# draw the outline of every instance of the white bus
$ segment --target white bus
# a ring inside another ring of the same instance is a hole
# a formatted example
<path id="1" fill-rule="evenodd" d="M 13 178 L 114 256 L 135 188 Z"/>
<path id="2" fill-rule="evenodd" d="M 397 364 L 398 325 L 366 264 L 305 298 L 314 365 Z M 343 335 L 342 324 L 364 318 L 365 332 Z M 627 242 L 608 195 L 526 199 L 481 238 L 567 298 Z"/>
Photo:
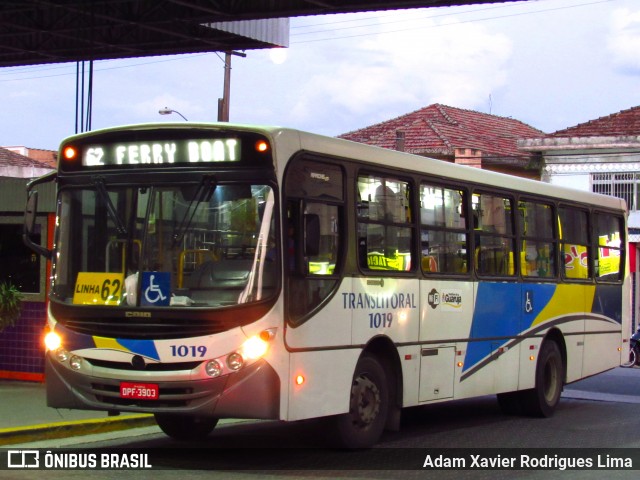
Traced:
<path id="1" fill-rule="evenodd" d="M 552 416 L 564 385 L 620 365 L 628 357 L 629 295 L 624 201 L 617 199 L 293 130 L 225 124 L 142 124 L 70 136 L 60 146 L 58 172 L 31 182 L 25 222 L 29 233 L 37 211 L 37 185 L 55 179 L 58 186 L 54 249 L 33 248 L 52 259 L 46 362 L 47 399 L 49 407 L 122 412 L 150 412 L 164 432 L 178 440 L 207 436 L 222 417 L 294 421 L 327 416 L 337 445 L 365 448 L 376 443 L 385 428 L 398 429 L 402 408 L 496 393 L 503 410 L 541 416 Z"/>

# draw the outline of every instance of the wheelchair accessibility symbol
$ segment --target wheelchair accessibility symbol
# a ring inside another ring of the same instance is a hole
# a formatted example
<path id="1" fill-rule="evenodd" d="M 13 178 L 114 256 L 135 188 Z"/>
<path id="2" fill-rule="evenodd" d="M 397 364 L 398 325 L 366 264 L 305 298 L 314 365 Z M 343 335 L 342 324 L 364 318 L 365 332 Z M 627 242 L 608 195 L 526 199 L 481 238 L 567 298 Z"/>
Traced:
<path id="1" fill-rule="evenodd" d="M 533 306 L 533 292 L 530 290 L 525 291 L 524 307 L 525 313 L 529 314 L 533 312 L 534 307 Z"/>
<path id="2" fill-rule="evenodd" d="M 141 293 L 142 291 L 141 305 L 154 306 L 166 306 L 170 304 L 170 272 L 142 272 L 142 276 Z"/>

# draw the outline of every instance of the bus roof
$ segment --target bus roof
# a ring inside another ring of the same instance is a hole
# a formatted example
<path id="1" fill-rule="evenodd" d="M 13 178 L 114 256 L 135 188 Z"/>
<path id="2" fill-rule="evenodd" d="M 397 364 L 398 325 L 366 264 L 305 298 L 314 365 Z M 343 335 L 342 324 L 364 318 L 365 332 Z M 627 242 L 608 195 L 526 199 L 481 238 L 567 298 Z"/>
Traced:
<path id="1" fill-rule="evenodd" d="M 471 183 L 516 190 L 534 195 L 541 195 L 564 200 L 568 200 L 620 210 L 627 210 L 625 199 L 551 184 L 544 182 L 452 163 L 423 156 L 385 149 L 347 140 L 332 138 L 304 132 L 299 132 L 302 150 L 321 152 L 340 157 L 350 158 L 380 165 L 393 165 L 394 167 L 416 172 L 424 173 L 445 179 L 458 180 Z"/>
<path id="2" fill-rule="evenodd" d="M 201 129 L 220 130 L 231 129 L 261 133 L 270 137 L 281 155 L 287 158 L 300 150 L 356 160 L 382 166 L 392 165 L 403 170 L 427 174 L 445 179 L 460 180 L 470 183 L 515 190 L 534 195 L 541 195 L 563 200 L 568 200 L 620 210 L 627 210 L 625 199 L 554 185 L 544 182 L 452 163 L 423 156 L 391 150 L 343 139 L 335 138 L 284 127 L 227 123 L 159 122 L 112 127 L 74 135 L 65 139 L 62 144 L 79 139 L 110 132 L 137 130 L 172 129 L 178 130 Z M 281 162 L 279 168 L 285 168 Z"/>

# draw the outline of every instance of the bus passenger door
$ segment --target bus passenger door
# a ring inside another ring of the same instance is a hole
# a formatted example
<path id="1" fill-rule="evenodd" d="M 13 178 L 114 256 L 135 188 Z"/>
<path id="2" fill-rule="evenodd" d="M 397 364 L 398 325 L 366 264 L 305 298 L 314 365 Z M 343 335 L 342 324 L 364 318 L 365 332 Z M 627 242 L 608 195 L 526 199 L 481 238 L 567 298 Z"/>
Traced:
<path id="1" fill-rule="evenodd" d="M 465 347 L 459 341 L 468 337 L 472 323 L 474 299 L 474 283 L 469 281 L 434 280 L 420 281 L 420 297 L 421 307 L 419 339 L 421 343 L 420 356 L 419 393 L 419 402 L 425 402 L 459 395 L 461 369 L 456 364 L 464 358 Z"/>

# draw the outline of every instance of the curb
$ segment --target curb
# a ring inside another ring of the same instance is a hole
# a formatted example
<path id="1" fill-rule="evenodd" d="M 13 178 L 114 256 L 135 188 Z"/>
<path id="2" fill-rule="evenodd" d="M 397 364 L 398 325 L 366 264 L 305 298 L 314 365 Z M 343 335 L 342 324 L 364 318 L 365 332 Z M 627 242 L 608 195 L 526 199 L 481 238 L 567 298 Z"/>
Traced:
<path id="1" fill-rule="evenodd" d="M 141 427 L 156 426 L 154 415 L 142 414 L 140 415 L 128 415 L 122 418 L 112 418 L 80 420 L 11 428 L 0 429 L 0 446 L 21 443 L 26 443 L 44 440 L 64 438 L 71 436 L 77 436 L 109 432 Z"/>
<path id="2" fill-rule="evenodd" d="M 640 404 L 640 397 L 632 395 L 616 394 L 576 390 L 566 389 L 562 393 L 562 398 L 581 400 L 610 402 L 636 404 Z"/>

